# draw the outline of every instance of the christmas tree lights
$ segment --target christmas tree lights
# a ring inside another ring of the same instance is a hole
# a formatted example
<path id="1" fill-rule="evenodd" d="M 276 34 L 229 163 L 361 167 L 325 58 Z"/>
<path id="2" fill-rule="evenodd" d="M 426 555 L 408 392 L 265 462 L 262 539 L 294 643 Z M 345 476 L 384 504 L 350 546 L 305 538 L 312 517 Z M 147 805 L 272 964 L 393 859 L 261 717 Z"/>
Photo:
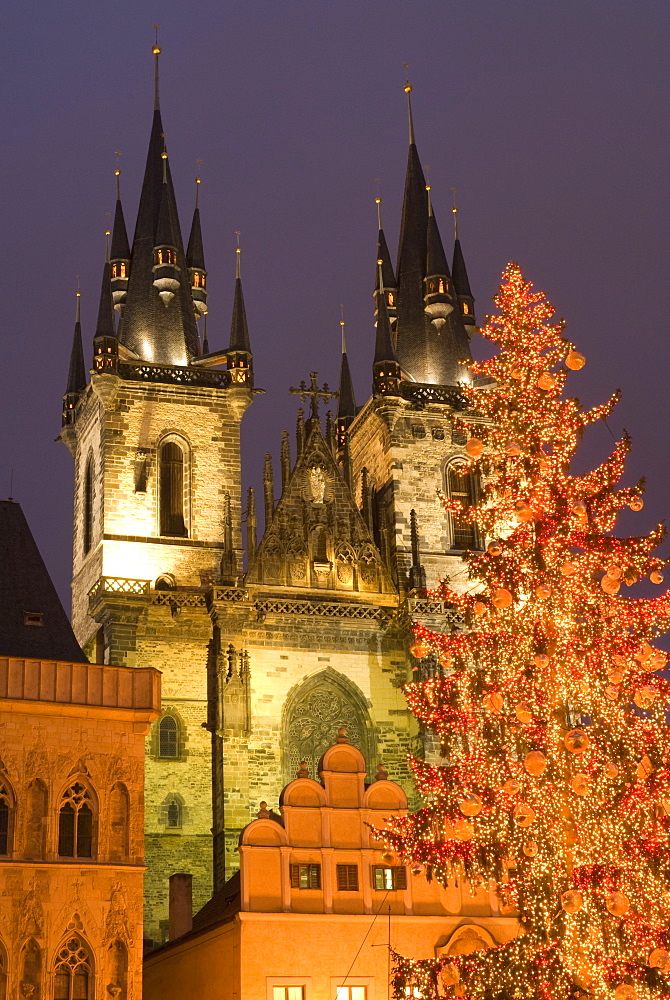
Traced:
<path id="1" fill-rule="evenodd" d="M 670 592 L 649 599 L 627 590 L 645 577 L 661 585 L 663 562 L 653 554 L 664 534 L 661 525 L 642 537 L 616 538 L 612 532 L 621 509 L 642 509 L 642 486 L 616 489 L 631 444 L 624 436 L 606 462 L 587 475 L 570 475 L 570 465 L 585 427 L 610 415 L 619 395 L 586 412 L 563 394 L 568 369 L 579 372 L 586 360 L 565 337 L 563 323 L 551 323 L 554 307 L 524 279 L 517 265 L 508 265 L 495 301 L 499 310 L 481 332 L 499 348 L 493 359 L 474 365 L 475 384 L 462 388 L 470 407 L 460 423 L 466 434 L 467 471 L 479 482 L 479 501 L 470 510 L 443 496 L 444 508 L 456 519 L 475 525 L 487 548 L 467 555 L 472 591 L 460 595 L 443 586 L 436 596 L 455 605 L 462 614 L 464 630 L 442 635 L 417 624 L 412 652 L 419 660 L 430 655 L 437 668 L 405 689 L 410 707 L 422 725 L 436 733 L 442 753 L 438 766 L 412 758 L 413 776 L 426 804 L 417 813 L 392 820 L 385 841 L 413 869 L 445 883 L 457 876 L 475 887 L 493 887 L 502 913 L 519 913 L 519 932 L 511 941 L 478 953 L 421 962 L 396 956 L 395 997 L 460 995 L 479 1000 L 520 997 L 542 1000 L 587 996 L 602 1000 L 670 998 L 670 763 L 667 656 L 651 642 L 670 627 Z"/>

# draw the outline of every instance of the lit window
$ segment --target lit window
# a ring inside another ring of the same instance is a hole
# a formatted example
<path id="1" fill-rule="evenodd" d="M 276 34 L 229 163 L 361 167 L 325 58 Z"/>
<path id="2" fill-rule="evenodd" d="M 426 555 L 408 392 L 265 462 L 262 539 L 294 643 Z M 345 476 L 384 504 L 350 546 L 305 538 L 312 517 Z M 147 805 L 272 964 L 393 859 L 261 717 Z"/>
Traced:
<path id="1" fill-rule="evenodd" d="M 166 715 L 160 720 L 159 727 L 159 757 L 175 759 L 179 756 L 178 739 L 178 728 L 176 720 L 172 716 Z"/>
<path id="2" fill-rule="evenodd" d="M 80 782 L 74 782 L 64 793 L 59 815 L 58 855 L 62 857 L 81 858 L 91 858 L 93 842 L 93 815 L 91 797 L 87 789 Z"/>
<path id="3" fill-rule="evenodd" d="M 395 866 L 391 867 L 381 866 L 372 866 L 372 877 L 373 887 L 377 890 L 397 890 L 406 889 L 407 885 L 406 874 L 406 870 L 404 866 Z"/>
<path id="4" fill-rule="evenodd" d="M 357 986 L 338 986 L 336 989 L 336 1000 L 366 1000 L 366 986 Z"/>
<path id="5" fill-rule="evenodd" d="M 91 962 L 87 949 L 79 938 L 73 937 L 67 941 L 63 948 L 58 953 L 54 979 L 54 1000 L 85 1000 L 90 996 Z"/>
<path id="6" fill-rule="evenodd" d="M 291 864 L 290 869 L 291 887 L 299 889 L 321 889 L 321 866 L 318 864 Z"/>
<path id="7" fill-rule="evenodd" d="M 394 295 L 391 291 L 388 294 L 388 305 L 393 307 L 395 303 L 394 299 Z"/>
<path id="8" fill-rule="evenodd" d="M 359 887 L 358 882 L 358 866 L 354 864 L 337 864 L 337 891 L 357 891 Z"/>
<path id="9" fill-rule="evenodd" d="M 469 305 L 466 303 L 462 303 L 462 310 L 465 315 L 468 315 L 470 310 L 469 309 Z"/>
<path id="10" fill-rule="evenodd" d="M 447 491 L 450 498 L 459 502 L 464 511 L 476 503 L 476 481 L 462 462 L 455 462 L 447 467 Z M 463 550 L 477 547 L 477 537 L 475 524 L 464 522 L 457 523 L 452 519 L 453 543 L 453 548 Z"/>
<path id="11" fill-rule="evenodd" d="M 440 279 L 439 284 L 439 290 L 440 294 L 445 292 L 445 283 L 443 279 Z"/>
<path id="12" fill-rule="evenodd" d="M 273 1000 L 304 1000 L 305 988 L 301 985 L 290 986 L 273 986 Z"/>

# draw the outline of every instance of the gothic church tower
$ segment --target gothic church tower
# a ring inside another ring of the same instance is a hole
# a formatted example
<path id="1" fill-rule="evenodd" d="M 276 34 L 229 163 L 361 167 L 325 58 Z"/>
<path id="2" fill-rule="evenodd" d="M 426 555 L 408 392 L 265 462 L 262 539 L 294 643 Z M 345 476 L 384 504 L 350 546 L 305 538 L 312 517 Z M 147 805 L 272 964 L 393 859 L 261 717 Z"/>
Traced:
<path id="1" fill-rule="evenodd" d="M 197 901 L 205 902 L 211 891 L 211 738 L 207 730 L 208 669 L 212 627 L 205 596 L 215 583 L 236 584 L 242 572 L 240 469 L 240 422 L 253 396 L 253 372 L 241 282 L 237 279 L 230 347 L 214 354 L 199 337 L 197 321 L 207 313 L 206 272 L 197 202 L 186 250 L 182 238 L 158 98 L 159 47 L 155 46 L 156 96 L 146 166 L 132 245 L 128 240 L 120 196 L 117 201 L 110 251 L 104 267 L 90 378 L 86 375 L 79 312 L 75 329 L 61 436 L 73 455 L 75 466 L 73 577 L 73 624 L 77 638 L 91 659 L 116 665 L 157 667 L 162 672 L 163 714 L 148 740 L 146 782 L 147 931 L 160 940 L 167 876 L 173 871 L 192 871 Z"/>

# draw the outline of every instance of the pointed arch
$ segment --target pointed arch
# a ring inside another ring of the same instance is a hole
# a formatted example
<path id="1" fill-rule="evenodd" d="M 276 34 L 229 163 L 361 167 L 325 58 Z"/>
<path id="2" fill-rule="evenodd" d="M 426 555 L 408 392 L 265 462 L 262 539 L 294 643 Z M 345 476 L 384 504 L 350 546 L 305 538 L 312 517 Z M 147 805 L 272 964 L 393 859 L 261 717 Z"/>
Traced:
<path id="1" fill-rule="evenodd" d="M 358 687 L 344 675 L 330 667 L 304 679 L 289 692 L 284 706 L 282 724 L 283 770 L 286 782 L 293 779 L 301 761 L 305 761 L 310 773 L 315 776 L 321 755 L 336 741 L 338 729 L 345 728 L 350 743 L 359 749 L 364 756 L 368 770 L 375 759 L 375 734 L 365 697 Z"/>
<path id="2" fill-rule="evenodd" d="M 153 756 L 157 759 L 167 761 L 183 761 L 186 757 L 186 729 L 183 719 L 177 710 L 170 706 L 166 706 L 161 717 L 157 720 L 152 729 L 151 748 Z"/>
<path id="3" fill-rule="evenodd" d="M 181 434 L 167 433 L 158 442 L 158 523 L 159 535 L 167 537 L 188 537 L 190 521 L 190 481 L 191 451 L 188 441 Z"/>
<path id="4" fill-rule="evenodd" d="M 128 954 L 126 946 L 123 942 L 117 939 L 110 946 L 108 950 L 108 973 L 109 979 L 108 992 L 118 1000 L 126 1000 L 127 996 L 128 964 Z"/>
<path id="5" fill-rule="evenodd" d="M 46 784 L 39 778 L 35 778 L 30 783 L 26 792 L 26 823 L 25 854 L 27 859 L 38 860 L 44 860 L 46 853 L 47 826 L 48 810 L 48 792 Z"/>
<path id="6" fill-rule="evenodd" d="M 86 555 L 91 551 L 93 540 L 94 485 L 95 467 L 93 453 L 89 451 L 84 470 L 84 474 L 82 504 L 82 544 L 83 554 Z"/>
<path id="7" fill-rule="evenodd" d="M 26 941 L 21 950 L 19 963 L 21 992 L 24 996 L 31 993 L 36 997 L 40 997 L 43 972 L 42 952 L 35 938 L 31 937 Z M 24 989 L 24 984 L 28 987 L 33 987 L 32 991 Z"/>
<path id="8" fill-rule="evenodd" d="M 64 858 L 94 858 L 97 853 L 97 837 L 98 799 L 89 781 L 79 775 L 74 777 L 62 792 L 58 801 L 58 856 Z"/>
<path id="9" fill-rule="evenodd" d="M 127 860 L 129 853 L 129 829 L 130 801 L 127 787 L 121 782 L 116 782 L 110 791 L 109 804 L 109 857 L 111 861 L 118 861 Z"/>
<path id="10" fill-rule="evenodd" d="M 0 775 L 0 857 L 5 857 L 11 855 L 13 846 L 14 823 L 15 817 L 15 806 L 16 802 L 12 786 L 8 780 L 4 775 Z"/>
<path id="11" fill-rule="evenodd" d="M 53 967 L 53 981 L 54 987 L 53 1000 L 92 1000 L 94 993 L 94 970 L 93 951 L 80 933 L 70 932 L 62 941 L 54 956 Z"/>
<path id="12" fill-rule="evenodd" d="M 0 1000 L 7 1000 L 8 963 L 8 955 L 7 950 L 3 942 L 2 938 L 0 938 Z"/>

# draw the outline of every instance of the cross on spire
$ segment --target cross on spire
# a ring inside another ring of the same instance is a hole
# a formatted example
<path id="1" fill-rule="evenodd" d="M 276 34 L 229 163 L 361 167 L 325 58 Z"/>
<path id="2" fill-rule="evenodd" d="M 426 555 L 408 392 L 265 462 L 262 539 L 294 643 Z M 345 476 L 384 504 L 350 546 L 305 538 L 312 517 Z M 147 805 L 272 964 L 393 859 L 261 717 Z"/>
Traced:
<path id="1" fill-rule="evenodd" d="M 318 419 L 318 411 L 319 399 L 326 401 L 339 395 L 337 391 L 330 390 L 328 384 L 324 383 L 323 387 L 319 388 L 317 384 L 318 372 L 310 372 L 310 386 L 308 386 L 303 379 L 298 388 L 290 387 L 289 392 L 300 396 L 303 403 L 310 397 L 311 413 L 311 419 Z"/>

